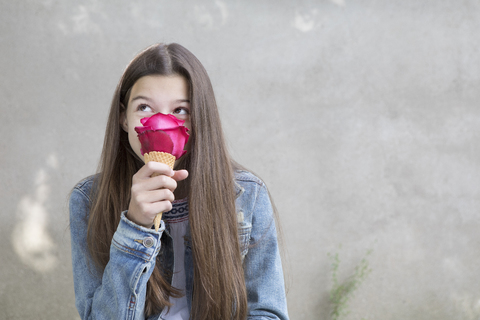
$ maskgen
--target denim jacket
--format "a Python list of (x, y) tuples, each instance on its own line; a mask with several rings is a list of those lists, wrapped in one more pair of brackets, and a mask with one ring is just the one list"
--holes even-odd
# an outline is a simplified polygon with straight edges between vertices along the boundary
[[(147, 282), (158, 260), (166, 269), (173, 270), (173, 254), (172, 240), (163, 220), (158, 231), (137, 225), (126, 218), (125, 212), (121, 212), (121, 220), (112, 239), (110, 250), (110, 258), (102, 275), (95, 271), (86, 244), (88, 218), (91, 202), (91, 192), (94, 181), (94, 176), (85, 179), (78, 183), (73, 190), (70, 199), (70, 223), (73, 272), (76, 306), (82, 319), (145, 319), (144, 311)], [(238, 231), (248, 298), (248, 319), (288, 319), (282, 267), (277, 241), (277, 235), (269, 195), (263, 182), (249, 172), (238, 170), (235, 174), (236, 198), (236, 207), (238, 219)], [(188, 235), (185, 252), (186, 296), (190, 308), (193, 288), (193, 261), (190, 241)], [(158, 315), (149, 319), (161, 319)]]

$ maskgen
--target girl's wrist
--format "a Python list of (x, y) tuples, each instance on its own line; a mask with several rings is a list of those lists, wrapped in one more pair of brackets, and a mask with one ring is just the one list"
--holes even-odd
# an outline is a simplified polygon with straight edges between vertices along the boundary
[(140, 223), (135, 219), (132, 219), (130, 210), (127, 210), (126, 214), (125, 212), (125, 216), (129, 221), (133, 222), (133, 223), (146, 228), (151, 228), (153, 226), (153, 222), (149, 225), (144, 224)]

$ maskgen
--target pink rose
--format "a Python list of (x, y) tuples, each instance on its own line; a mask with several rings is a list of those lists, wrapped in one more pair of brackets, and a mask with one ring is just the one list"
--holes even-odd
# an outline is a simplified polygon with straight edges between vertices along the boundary
[(185, 121), (177, 119), (174, 115), (158, 113), (150, 117), (144, 118), (140, 120), (143, 126), (134, 128), (141, 143), (141, 151), (142, 155), (149, 152), (154, 151), (170, 153), (178, 159), (187, 152), (183, 148), (189, 139), (188, 129), (183, 125)]

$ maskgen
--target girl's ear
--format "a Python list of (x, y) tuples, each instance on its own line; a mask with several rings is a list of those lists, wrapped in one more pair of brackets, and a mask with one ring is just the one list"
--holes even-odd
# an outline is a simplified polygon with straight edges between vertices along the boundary
[(122, 127), (124, 131), (128, 133), (128, 124), (126, 114), (126, 109), (123, 104), (121, 104), (121, 108), (122, 110), (120, 114), (120, 119), (119, 123)]

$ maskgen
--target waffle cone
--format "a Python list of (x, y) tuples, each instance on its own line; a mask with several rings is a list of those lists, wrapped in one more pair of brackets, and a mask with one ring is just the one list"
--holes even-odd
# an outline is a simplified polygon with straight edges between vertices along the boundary
[[(151, 151), (153, 152), (145, 153), (144, 155), (144, 159), (145, 163), (152, 161), (163, 163), (168, 165), (173, 169), (176, 158), (171, 154), (163, 152)], [(156, 214), (156, 216), (154, 220), (155, 230), (158, 231), (161, 222), (162, 212)], [(154, 174), (155, 177), (158, 174)]]
[(153, 152), (145, 153), (144, 156), (145, 163), (147, 163), (151, 161), (154, 161), (166, 164), (170, 166), (173, 169), (176, 158), (171, 154), (163, 152), (151, 151)]

